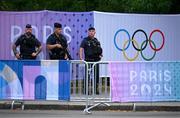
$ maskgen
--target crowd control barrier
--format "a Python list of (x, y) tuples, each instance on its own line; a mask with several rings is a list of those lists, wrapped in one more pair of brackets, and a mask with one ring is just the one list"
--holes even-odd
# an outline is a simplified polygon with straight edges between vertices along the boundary
[(69, 101), (75, 101), (86, 102), (84, 112), (87, 113), (91, 113), (90, 110), (97, 106), (102, 105), (109, 106), (109, 103), (119, 102), (120, 103), (129, 102), (133, 103), (135, 109), (136, 102), (148, 102), (171, 101), (180, 102), (180, 62), (102, 62), (104, 61), (96, 62), (89, 62), (78, 60), (67, 61), (49, 60), (34, 61), (20, 60), (0, 60), (0, 100), (11, 100), (12, 104), (11, 109), (16, 101), (22, 103), (22, 109), (24, 109), (24, 101), (29, 100), (46, 100)]
[[(89, 106), (83, 110), (87, 113), (91, 113), (90, 110), (97, 106), (102, 105), (109, 106), (108, 102), (109, 103), (113, 103), (116, 102), (122, 103), (129, 102), (134, 103), (133, 106), (133, 110), (137, 109), (136, 108), (136, 103), (139, 102), (161, 102), (168, 101), (179, 102), (180, 100), (180, 62), (163, 62), (157, 61), (159, 62), (97, 62), (93, 64), (92, 68), (95, 70), (97, 65), (101, 66), (103, 65), (107, 65), (101, 69), (106, 69), (108, 70), (107, 77), (110, 77), (110, 86), (109, 97), (105, 97), (107, 98), (107, 100), (101, 99), (106, 96), (105, 95), (98, 93), (98, 95), (97, 96), (96, 90), (97, 88), (92, 85), (94, 89), (93, 90), (92, 95), (88, 95), (88, 101), (86, 101), (88, 105)], [(92, 84), (96, 81), (96, 71), (92, 71), (92, 77), (94, 77)]]

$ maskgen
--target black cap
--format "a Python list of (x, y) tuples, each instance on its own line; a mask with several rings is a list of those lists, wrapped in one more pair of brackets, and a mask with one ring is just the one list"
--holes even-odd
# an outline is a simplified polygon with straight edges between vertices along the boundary
[(62, 25), (59, 23), (54, 23), (54, 28), (62, 28)]
[(26, 28), (32, 28), (32, 27), (29, 23), (28, 25), (27, 23)]
[(91, 27), (87, 30), (91, 31), (89, 30), (95, 30), (95, 28), (94, 27)]

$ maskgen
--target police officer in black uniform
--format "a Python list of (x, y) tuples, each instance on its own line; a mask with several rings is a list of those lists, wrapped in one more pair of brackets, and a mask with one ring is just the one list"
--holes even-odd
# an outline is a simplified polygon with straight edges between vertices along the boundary
[[(102, 56), (102, 49), (100, 43), (97, 39), (96, 37), (95, 39), (95, 29), (94, 27), (90, 27), (88, 30), (88, 37), (84, 38), (82, 42), (81, 42), (79, 54), (80, 58), (80, 60), (83, 60), (83, 53), (84, 51), (84, 56), (85, 56), (84, 60), (88, 62), (96, 62), (101, 60)], [(98, 89), (97, 88), (98, 88), (99, 80), (99, 66), (98, 64), (95, 68), (96, 77), (95, 75), (94, 79), (95, 77), (95, 81), (94, 81), (96, 86), (96, 93), (98, 93)], [(87, 65), (90, 67), (88, 68), (92, 68), (92, 64)]]
[(62, 25), (59, 23), (54, 23), (54, 33), (49, 36), (46, 43), (47, 48), (49, 52), (49, 56), (51, 60), (67, 60), (68, 58), (72, 58), (68, 56), (70, 56), (67, 48), (68, 46), (67, 41), (65, 37), (62, 33)]
[(94, 37), (96, 32), (95, 33), (95, 29), (94, 27), (90, 27), (88, 30), (88, 37), (84, 38), (82, 42), (81, 41), (79, 56), (80, 56), (80, 60), (83, 60), (83, 50), (84, 52), (85, 57), (84, 59), (85, 61), (92, 62), (100, 61), (102, 56), (102, 49), (100, 43), (97, 39), (97, 38)]
[[(17, 59), (34, 59), (32, 60), (36, 59), (37, 55), (41, 52), (42, 47), (41, 44), (35, 36), (35, 35), (32, 34), (32, 28), (30, 24), (27, 24), (26, 26), (25, 33), (20, 36), (13, 45), (13, 48), (12, 46), (14, 54)], [(18, 48), (16, 47), (20, 46), (20, 52), (18, 52), (16, 48)]]

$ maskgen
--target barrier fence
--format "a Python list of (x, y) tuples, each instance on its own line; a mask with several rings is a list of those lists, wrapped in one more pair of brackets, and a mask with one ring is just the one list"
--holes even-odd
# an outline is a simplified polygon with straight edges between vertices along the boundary
[(84, 110), (86, 113), (90, 113), (90, 110), (99, 105), (105, 105), (109, 106), (108, 102), (144, 102), (167, 101), (180, 101), (180, 62), (94, 62), (96, 63), (82, 61), (78, 60), (68, 61), (48, 60), (36, 61), (32, 61), (6, 60), (0, 60), (0, 100), (12, 100), (12, 109), (14, 102), (19, 101), (22, 105), (22, 110), (24, 107), (23, 100), (45, 100), (72, 101), (76, 101), (87, 102)]
[[(180, 84), (179, 86), (180, 78), (180, 62), (97, 62), (93, 64), (93, 70), (96, 68), (97, 65), (102, 66), (102, 65), (106, 65), (106, 67), (100, 68), (104, 71), (106, 71), (102, 69), (108, 69), (107, 74), (106, 72), (106, 77), (110, 77), (110, 89), (109, 96), (106, 100), (101, 98), (106, 97), (105, 93), (98, 96), (97, 95), (95, 91), (96, 89), (94, 87), (92, 96), (89, 96), (87, 103), (91, 103), (88, 101), (90, 101), (94, 104), (88, 104), (88, 106), (84, 111), (90, 114), (90, 110), (97, 106), (102, 104), (105, 105), (109, 106), (108, 102), (120, 102), (118, 103), (130, 102), (134, 103), (133, 106), (133, 110), (135, 110), (136, 106), (135, 102), (153, 102), (174, 101), (179, 102), (180, 100)], [(92, 77), (97, 77), (95, 72), (93, 71)], [(93, 79), (93, 83), (97, 79)], [(105, 83), (106, 87), (109, 87), (106, 85)]]

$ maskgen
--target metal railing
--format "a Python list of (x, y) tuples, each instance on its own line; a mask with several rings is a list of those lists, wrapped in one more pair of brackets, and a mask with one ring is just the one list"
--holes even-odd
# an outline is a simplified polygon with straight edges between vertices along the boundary
[[(100, 74), (102, 68), (104, 68), (99, 66), (104, 65), (106, 65), (107, 67), (108, 62), (88, 62), (88, 66), (91, 66), (88, 69), (89, 73), (88, 74), (89, 77), (87, 78), (91, 78), (89, 79), (93, 81), (91, 83), (92, 85), (88, 85), (88, 83), (87, 82), (86, 88), (88, 88), (87, 92), (88, 91), (91, 91), (91, 89), (89, 88), (92, 88), (92, 93), (93, 94), (88, 94), (87, 97), (88, 95), (87, 99), (88, 98), (86, 102), (86, 105), (88, 105), (84, 110), (84, 112), (89, 114), (90, 112), (91, 114), (90, 110), (96, 107), (101, 105), (110, 106), (108, 103), (109, 102), (111, 102), (110, 91), (110, 79), (108, 74), (106, 73), (105, 75), (104, 72), (102, 77)], [(107, 70), (106, 72), (108, 72)], [(87, 86), (91, 86), (89, 87)]]
[(87, 62), (79, 60), (75, 60), (71, 61), (71, 101), (84, 101), (86, 100), (85, 89), (85, 85), (86, 85), (85, 81), (87, 74), (86, 75), (87, 66)]
[[(88, 62), (81, 60), (72, 60), (70, 66), (70, 71), (71, 76), (70, 87), (71, 94), (70, 97), (70, 101), (75, 102), (84, 102), (86, 103), (84, 111), (86, 113), (90, 113), (90, 110), (100, 105), (105, 105), (110, 106), (107, 103), (111, 101), (110, 92), (110, 81), (109, 76), (107, 73), (108, 71), (104, 72), (106, 73), (101, 74), (101, 70), (105, 68), (108, 69), (105, 67), (101, 67), (102, 65), (106, 65), (109, 63), (107, 62)], [(13, 100), (11, 103), (11, 109), (15, 108), (14, 107), (14, 104), (17, 103), (21, 105), (21, 109), (24, 110), (24, 107), (25, 105), (23, 100)], [(98, 72), (97, 70), (98, 68)]]
[[(112, 103), (113, 102), (113, 98), (111, 99), (111, 88), (110, 77), (107, 69), (110, 67), (105, 67), (114, 62), (101, 62), (103, 61), (97, 62), (89, 62), (78, 60), (72, 60), (70, 65), (71, 75), (71, 89), (70, 101), (78, 101), (87, 103), (85, 105), (85, 107), (84, 112), (89, 114), (92, 109), (100, 105), (110, 106), (109, 105), (108, 103)], [(13, 101), (12, 104), (11, 108), (13, 108), (14, 103), (16, 102), (21, 104), (23, 106), (20, 108), (24, 109), (24, 103), (20, 101)], [(136, 102), (138, 101), (132, 101), (133, 105), (133, 111), (137, 110), (136, 109)], [(153, 64), (153, 68), (155, 66), (158, 66), (158, 64)], [(133, 64), (130, 62), (125, 62), (126, 63)], [(151, 63), (149, 62), (143, 62), (146, 63)], [(124, 62), (120, 62), (120, 63), (124, 63)], [(176, 64), (174, 63), (174, 65), (178, 65)], [(138, 63), (140, 62), (135, 62)], [(107, 70), (102, 70), (105, 69)], [(113, 97), (113, 93), (112, 96)]]

